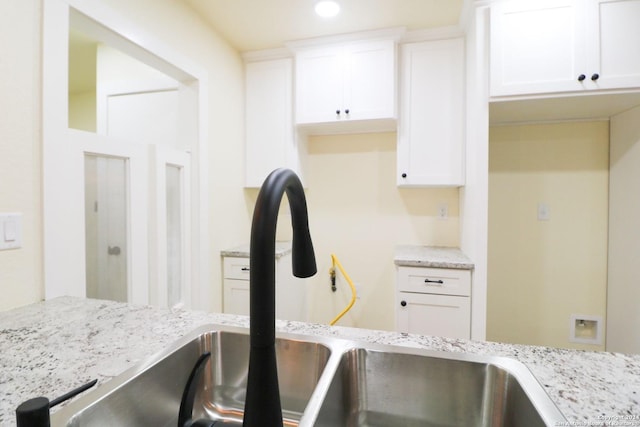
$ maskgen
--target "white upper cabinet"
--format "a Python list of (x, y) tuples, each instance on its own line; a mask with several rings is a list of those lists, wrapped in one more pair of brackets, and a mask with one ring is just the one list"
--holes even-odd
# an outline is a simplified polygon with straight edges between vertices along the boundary
[(640, 87), (640, 25), (640, 0), (507, 0), (491, 5), (491, 50), (490, 54), (491, 96), (505, 96)]
[(589, 21), (592, 26), (587, 36), (588, 46), (592, 48), (592, 53), (588, 73), (598, 73), (600, 78), (595, 81), (595, 86), (602, 89), (633, 88), (640, 88), (640, 0), (590, 0)]
[(402, 187), (449, 186), (464, 186), (464, 140), (465, 118), (464, 109), (465, 103), (464, 86), (464, 38), (456, 38), (404, 44), (401, 49), (400, 108), (398, 134), (397, 184)]
[(245, 106), (246, 110), (245, 125), (245, 187), (260, 187), (269, 173), (277, 168), (286, 167), (293, 170), (303, 179), (302, 163), (305, 153), (304, 139), (299, 139), (293, 125), (293, 60), (289, 58), (281, 58), (245, 63)]
[[(345, 123), (359, 123), (363, 121), (378, 120), (378, 125), (390, 130), (394, 129), (396, 114), (395, 89), (396, 83), (395, 40), (371, 40), (305, 48), (296, 51), (296, 124), (301, 125), (334, 124), (339, 128), (328, 126), (327, 129), (347, 129), (350, 125)], [(376, 126), (369, 123), (370, 129), (376, 130)]]

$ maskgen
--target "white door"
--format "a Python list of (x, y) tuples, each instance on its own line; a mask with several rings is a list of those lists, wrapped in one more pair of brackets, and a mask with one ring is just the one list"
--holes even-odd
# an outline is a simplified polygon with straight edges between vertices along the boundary
[(126, 158), (109, 157), (87, 154), (85, 158), (85, 194), (86, 288), (87, 297), (125, 302), (129, 300), (128, 289), (128, 238), (127, 234), (128, 194), (128, 163)]
[(188, 306), (191, 299), (191, 231), (191, 159), (189, 153), (164, 147), (150, 147), (154, 185), (152, 193), (155, 205), (155, 214), (150, 224), (150, 303), (166, 307)]

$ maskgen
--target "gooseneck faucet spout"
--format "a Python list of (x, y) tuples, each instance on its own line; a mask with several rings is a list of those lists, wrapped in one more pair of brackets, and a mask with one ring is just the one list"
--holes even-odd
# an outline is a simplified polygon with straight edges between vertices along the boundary
[(277, 169), (267, 177), (259, 193), (254, 212), (252, 223), (250, 246), (250, 355), (243, 427), (279, 427), (283, 426), (277, 371), (275, 348), (275, 242), (277, 218), (282, 198), (286, 191), (290, 207), (293, 232), (292, 251), (292, 260), (293, 274), (297, 277), (309, 277), (314, 275), (317, 271), (313, 247), (309, 231), (306, 201), (302, 184), (295, 173), (287, 169)]

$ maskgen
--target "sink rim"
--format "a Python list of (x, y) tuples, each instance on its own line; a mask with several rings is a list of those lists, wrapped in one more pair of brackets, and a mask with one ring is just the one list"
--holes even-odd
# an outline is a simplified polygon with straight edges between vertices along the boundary
[[(441, 351), (387, 344), (373, 343), (338, 337), (279, 332), (275, 338), (322, 345), (329, 350), (329, 357), (311, 395), (299, 422), (299, 426), (313, 426), (319, 416), (321, 408), (344, 355), (351, 350), (361, 350), (397, 354), (406, 354), (426, 357), (492, 365), (505, 371), (514, 377), (546, 424), (552, 426), (567, 421), (538, 380), (524, 363), (508, 357), (469, 353)], [(233, 333), (249, 335), (249, 328), (216, 324), (212, 323), (200, 326), (176, 340), (164, 349), (137, 363), (127, 370), (67, 404), (51, 415), (51, 426), (67, 426), (76, 416), (128, 383), (135, 380), (138, 376), (181, 348), (204, 334), (211, 333)]]

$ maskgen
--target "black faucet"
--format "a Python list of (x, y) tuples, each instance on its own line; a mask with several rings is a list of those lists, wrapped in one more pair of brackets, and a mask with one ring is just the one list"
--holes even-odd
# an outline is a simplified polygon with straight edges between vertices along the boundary
[(250, 355), (243, 427), (279, 427), (283, 426), (277, 371), (275, 344), (275, 242), (277, 218), (282, 198), (286, 191), (290, 207), (293, 231), (292, 252), (292, 264), (293, 274), (297, 277), (309, 277), (314, 275), (317, 271), (313, 247), (309, 231), (306, 201), (302, 184), (295, 173), (287, 169), (277, 169), (266, 178), (259, 193), (253, 215), (250, 245)]

